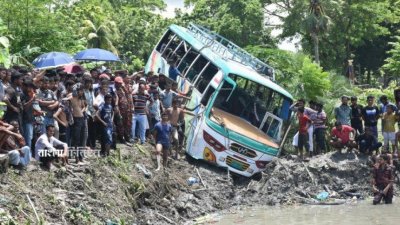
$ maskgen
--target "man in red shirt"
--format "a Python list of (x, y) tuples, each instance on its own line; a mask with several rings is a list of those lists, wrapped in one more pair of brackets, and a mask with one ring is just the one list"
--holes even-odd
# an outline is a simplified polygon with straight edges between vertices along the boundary
[(311, 158), (311, 151), (309, 151), (308, 134), (308, 128), (310, 125), (311, 121), (304, 113), (304, 109), (303, 107), (298, 109), (297, 114), (298, 119), (299, 123), (299, 127), (298, 146), (298, 151), (300, 155), (301, 159), (303, 159), (303, 147), (305, 147), (307, 152), (309, 152)]
[(346, 125), (342, 125), (341, 122), (337, 121), (335, 123), (335, 127), (332, 129), (331, 134), (331, 138), (330, 145), (341, 153), (341, 150), (346, 147), (348, 148), (348, 151), (352, 150), (353, 148), (357, 148), (357, 144), (354, 140), (356, 133), (356, 131), (350, 126)]

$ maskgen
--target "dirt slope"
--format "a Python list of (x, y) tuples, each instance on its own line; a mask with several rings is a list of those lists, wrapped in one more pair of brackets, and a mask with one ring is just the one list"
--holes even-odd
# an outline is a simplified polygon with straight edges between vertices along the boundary
[[(0, 213), (0, 224), (10, 220), (18, 224), (25, 224), (30, 221), (34, 224), (38, 224), (34, 211), (28, 200), (28, 195), (36, 209), (40, 223), (47, 224), (123, 224), (190, 224), (194, 218), (240, 205), (247, 206), (285, 204), (293, 204), (302, 202), (325, 189), (337, 192), (337, 197), (346, 198), (345, 191), (357, 192), (365, 196), (369, 195), (369, 169), (366, 156), (358, 157), (354, 154), (346, 154), (340, 155), (331, 153), (313, 158), (310, 162), (302, 163), (295, 158), (289, 159), (281, 159), (270, 163), (262, 179), (257, 181), (229, 175), (226, 170), (197, 161), (187, 159), (171, 161), (170, 166), (165, 172), (154, 172), (155, 166), (151, 153), (152, 146), (130, 147), (121, 144), (118, 151), (106, 159), (93, 157), (88, 159), (89, 165), (76, 165), (72, 163), (66, 168), (61, 168), (50, 172), (41, 170), (35, 163), (21, 174), (16, 170), (11, 170), (6, 174), (1, 174)], [(187, 180), (190, 177), (199, 178), (196, 168), (205, 183), (188, 186)]]

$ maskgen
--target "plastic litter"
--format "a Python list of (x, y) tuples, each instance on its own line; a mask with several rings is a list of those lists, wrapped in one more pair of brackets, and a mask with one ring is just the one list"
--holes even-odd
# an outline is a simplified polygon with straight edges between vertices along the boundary
[(322, 201), (326, 200), (329, 196), (329, 193), (325, 191), (323, 192), (321, 192), (316, 196), (318, 200)]
[(199, 179), (198, 179), (194, 177), (189, 177), (187, 180), (188, 185), (191, 186), (195, 184), (199, 183)]
[(152, 173), (148, 170), (147, 170), (145, 166), (141, 164), (137, 164), (135, 165), (137, 169), (143, 173), (146, 178), (150, 178), (152, 177)]

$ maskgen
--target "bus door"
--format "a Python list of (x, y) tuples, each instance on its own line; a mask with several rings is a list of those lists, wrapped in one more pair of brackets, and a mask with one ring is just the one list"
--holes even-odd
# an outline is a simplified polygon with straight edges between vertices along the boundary
[(189, 154), (198, 159), (202, 158), (203, 154), (202, 149), (193, 148), (198, 145), (197, 140), (198, 134), (203, 128), (204, 115), (210, 100), (211, 100), (214, 95), (219, 84), (223, 80), (223, 75), (222, 71), (218, 71), (210, 80), (204, 91), (201, 94), (200, 91), (202, 90), (201, 85), (197, 85), (200, 83), (195, 83), (192, 95), (198, 95), (200, 100), (199, 104), (193, 108), (187, 107), (187, 110), (191, 110), (196, 116), (187, 117), (187, 135), (186, 133), (187, 139), (187, 147), (186, 149)]

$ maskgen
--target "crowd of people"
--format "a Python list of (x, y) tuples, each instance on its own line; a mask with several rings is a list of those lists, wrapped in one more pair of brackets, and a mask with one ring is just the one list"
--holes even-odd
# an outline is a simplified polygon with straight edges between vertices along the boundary
[[(354, 151), (358, 153), (370, 155), (372, 163), (372, 178), (373, 191), (375, 194), (374, 204), (378, 204), (383, 199), (385, 203), (391, 203), (393, 195), (393, 186), (394, 174), (398, 157), (398, 144), (400, 141), (400, 131), (396, 131), (396, 123), (400, 129), (400, 91), (394, 91), (396, 102), (393, 103), (389, 101), (387, 96), (383, 95), (379, 97), (379, 105), (377, 105), (375, 97), (371, 95), (367, 97), (367, 101), (365, 106), (359, 105), (357, 97), (341, 96), (341, 105), (334, 109), (335, 122), (333, 127), (329, 133), (329, 138), (326, 137), (327, 121), (327, 116), (323, 109), (323, 104), (311, 101), (309, 103), (309, 107), (305, 106), (305, 101), (301, 99), (292, 105), (291, 109), (297, 112), (297, 116), (299, 125), (298, 131), (293, 139), (293, 144), (297, 150), (299, 156), (302, 160), (306, 159), (303, 153), (305, 149), (309, 157), (318, 154), (327, 152), (328, 145), (340, 153), (344, 150), (348, 152)], [(380, 140), (378, 130), (380, 130), (383, 138), (383, 144)], [(380, 129), (377, 128), (380, 121)]]
[[(116, 142), (128, 144), (151, 142), (155, 145), (157, 160), (157, 170), (161, 170), (161, 164), (165, 169), (173, 144), (175, 151), (174, 158), (178, 159), (184, 142), (184, 133), (185, 127), (184, 114), (192, 114), (182, 107), (190, 98), (179, 92), (176, 81), (161, 74), (139, 72), (129, 75), (127, 71), (114, 71), (104, 68), (95, 68), (89, 71), (76, 74), (68, 74), (61, 68), (49, 70), (29, 70), (22, 68), (5, 69), (0, 67), (0, 153), (8, 153), (9, 163), (16, 167), (26, 167), (33, 158), (39, 161), (47, 169), (51, 169), (54, 163), (65, 165), (69, 163), (70, 158), (75, 159), (77, 164), (84, 163), (85, 155), (95, 150), (99, 141), (101, 147), (100, 154), (105, 157), (109, 155), (112, 148), (116, 148)], [(395, 97), (396, 103), (389, 102), (387, 96), (380, 96), (378, 106), (374, 96), (368, 96), (365, 108), (358, 103), (357, 97), (342, 96), (340, 106), (335, 108), (334, 113), (336, 120), (327, 140), (327, 116), (321, 103), (310, 101), (308, 108), (304, 100), (298, 100), (289, 108), (296, 113), (299, 124), (298, 131), (293, 139), (293, 144), (296, 148), (301, 159), (305, 159), (304, 148), (309, 157), (327, 152), (329, 146), (341, 153), (343, 149), (371, 155), (375, 163), (373, 167), (373, 189), (376, 194), (375, 204), (383, 200), (390, 204), (393, 194), (393, 161), (398, 160), (398, 142), (400, 142), (400, 132), (396, 132), (396, 122), (400, 128), (399, 112), (400, 104), (400, 90)], [(383, 144), (378, 137), (378, 123), (380, 119)], [(169, 73), (179, 75), (179, 71), (175, 71), (172, 63)]]
[(152, 73), (137, 72), (131, 75), (126, 71), (114, 71), (104, 68), (95, 68), (89, 71), (75, 74), (68, 74), (61, 68), (46, 70), (28, 70), (24, 68), (15, 67), (11, 69), (0, 68), (0, 153), (8, 154), (10, 164), (17, 167), (26, 167), (32, 158), (39, 161), (47, 169), (51, 169), (52, 165), (69, 164), (68, 158), (75, 159), (78, 164), (85, 163), (85, 155), (95, 152), (96, 144), (100, 142), (101, 149), (99, 153), (103, 156), (109, 156), (111, 148), (116, 148), (116, 142), (129, 144), (151, 142), (156, 144), (158, 171), (161, 167), (161, 159), (164, 154), (164, 167), (170, 153), (171, 145), (175, 146), (176, 151), (174, 157), (178, 158), (183, 145), (184, 119), (185, 110), (181, 106), (184, 100), (190, 99), (177, 90), (177, 83), (163, 75), (156, 75)]

